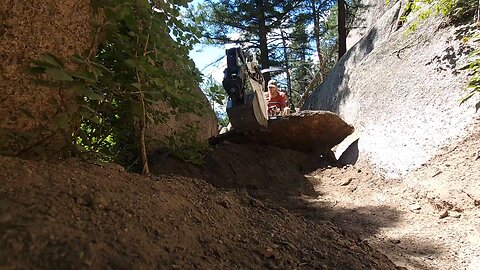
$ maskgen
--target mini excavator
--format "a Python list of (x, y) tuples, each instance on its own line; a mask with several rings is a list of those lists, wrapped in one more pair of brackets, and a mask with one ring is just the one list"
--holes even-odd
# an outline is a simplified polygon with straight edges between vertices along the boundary
[(262, 72), (277, 71), (273, 69), (261, 70), (254, 54), (244, 53), (242, 49), (238, 47), (226, 49), (227, 66), (224, 71), (224, 76), (222, 84), (229, 98), (227, 104), (226, 110), (233, 129), (209, 140), (212, 145), (225, 140), (234, 143), (250, 143), (268, 145), (314, 154), (333, 156), (332, 148), (338, 145), (350, 135), (355, 136), (353, 126), (346, 124), (337, 114), (326, 111), (302, 111), (279, 117), (269, 117), (268, 110), (264, 94), (266, 87)]

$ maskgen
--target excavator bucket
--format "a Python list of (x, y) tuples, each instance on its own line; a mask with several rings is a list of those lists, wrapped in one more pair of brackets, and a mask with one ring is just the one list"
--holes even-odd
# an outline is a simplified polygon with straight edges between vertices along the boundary
[(267, 127), (268, 123), (267, 118), (263, 112), (265, 109), (265, 102), (262, 97), (260, 97), (255, 93), (251, 93), (246, 95), (246, 103), (232, 106), (230, 102), (227, 105), (227, 113), (229, 117), (230, 121), (237, 132), (243, 132), (261, 129)]
[(232, 125), (237, 132), (243, 132), (265, 128), (268, 124), (268, 118), (265, 100), (263, 95), (264, 83), (264, 78), (258, 67), (258, 63), (254, 60), (248, 59), (254, 56), (247, 57), (240, 48), (231, 48), (226, 50), (227, 60), (227, 67), (224, 71), (224, 77), (222, 84), (229, 97), (226, 110)]

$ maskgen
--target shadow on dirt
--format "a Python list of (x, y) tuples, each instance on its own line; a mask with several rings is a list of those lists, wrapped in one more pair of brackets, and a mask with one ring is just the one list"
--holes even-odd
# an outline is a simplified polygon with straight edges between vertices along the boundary
[[(374, 239), (373, 246), (390, 257), (395, 257), (397, 253), (402, 253), (401, 257), (395, 260), (406, 261), (412, 258), (442, 254), (441, 250), (419, 239), (381, 239), (377, 236), (383, 228), (395, 227), (402, 217), (402, 212), (395, 208), (384, 206), (377, 207), (373, 206), (353, 208), (344, 208), (336, 206), (331, 200), (322, 199), (324, 191), (319, 189), (305, 176), (321, 168), (330, 167), (326, 159), (290, 150), (283, 150), (275, 147), (255, 145), (240, 145), (225, 143), (219, 145), (206, 158), (206, 163), (202, 168), (183, 165), (173, 166), (165, 160), (152, 166), (152, 171), (157, 174), (161, 173), (182, 174), (189, 177), (202, 178), (214, 186), (221, 189), (246, 191), (249, 195), (265, 204), (279, 206), (315, 222), (331, 222), (341, 229), (343, 233), (362, 239)], [(417, 260), (408, 261), (408, 265), (417, 265), (419, 269), (428, 269)], [(166, 172), (162, 167), (174, 169), (170, 172)]]
[(336, 207), (328, 203), (320, 203), (292, 209), (295, 213), (300, 214), (309, 219), (316, 221), (330, 221), (345, 231), (357, 234), (363, 239), (368, 238), (370, 243), (377, 249), (381, 251), (390, 258), (405, 265), (415, 266), (415, 269), (431, 269), (421, 262), (422, 258), (426, 260), (432, 260), (437, 256), (445, 252), (438, 248), (438, 244), (427, 241), (421, 238), (413, 238), (399, 237), (387, 239), (388, 238), (380, 238), (377, 236), (383, 228), (395, 227), (402, 217), (402, 212), (392, 207), (380, 206), (376, 206), (353, 208), (346, 208)]
[(403, 212), (393, 207), (383, 206), (369, 206), (353, 208), (349, 208), (339, 207), (329, 201), (321, 201), (322, 194), (322, 190), (316, 192), (316, 196), (287, 197), (277, 193), (275, 194), (262, 193), (257, 191), (248, 190), (250, 195), (264, 202), (281, 206), (296, 214), (318, 223), (327, 221), (333, 223), (341, 230), (342, 234), (354, 237), (358, 237), (362, 240), (366, 240), (376, 249), (382, 252), (395, 262), (417, 269), (434, 269), (427, 266), (427, 264), (422, 261), (433, 260), (438, 256), (444, 253), (444, 250), (438, 248), (438, 244), (422, 238), (399, 237), (385, 238), (381, 236), (383, 229), (395, 227), (402, 220)]
[(231, 189), (244, 189), (257, 197), (274, 202), (291, 198), (299, 198), (303, 196), (314, 197), (318, 196), (311, 183), (306, 179), (305, 175), (319, 168), (328, 166), (328, 159), (290, 150), (286, 150), (274, 147), (249, 144), (242, 144), (220, 143), (205, 158), (205, 163), (202, 167), (187, 164), (177, 161), (166, 156), (158, 156), (152, 159), (151, 171), (155, 174), (167, 174), (180, 175), (193, 178), (201, 178), (218, 188)]

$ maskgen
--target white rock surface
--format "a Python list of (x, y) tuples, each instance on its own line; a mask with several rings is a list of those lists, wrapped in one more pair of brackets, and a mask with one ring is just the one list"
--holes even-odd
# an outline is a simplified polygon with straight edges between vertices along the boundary
[(458, 69), (467, 63), (467, 55), (474, 47), (461, 41), (465, 28), (452, 26), (441, 28), (441, 18), (435, 17), (420, 23), (418, 28), (413, 34), (405, 35), (408, 24), (397, 30), (397, 20), (404, 7), (404, 1), (399, 1), (393, 4), (378, 18), (383, 0), (367, 0), (376, 3), (372, 8), (371, 16), (365, 21), (370, 22), (377, 18), (363, 37), (342, 58), (332, 72), (318, 89), (314, 91), (302, 109), (316, 109), (332, 111), (339, 114), (347, 123), (354, 125), (361, 135), (358, 144), (358, 162), (369, 162), (381, 173), (389, 177), (398, 177), (419, 166), (438, 152), (441, 148), (465, 137), (472, 132), (474, 120), (479, 117), (474, 106), (480, 100), (476, 96), (460, 107), (458, 100), (467, 93), (464, 89), (467, 79), (467, 73)]

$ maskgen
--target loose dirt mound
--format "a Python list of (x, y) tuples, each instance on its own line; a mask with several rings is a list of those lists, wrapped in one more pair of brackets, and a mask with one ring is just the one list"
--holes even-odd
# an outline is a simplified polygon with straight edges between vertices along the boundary
[(52, 269), (57, 268), (92, 269), (324, 269), (394, 269), (395, 267), (385, 256), (374, 250), (366, 243), (326, 222), (313, 222), (291, 214), (285, 209), (266, 205), (242, 192), (232, 193), (219, 191), (203, 181), (177, 177), (146, 177), (122, 172), (122, 168), (103, 168), (73, 160), (53, 164), (0, 157), (0, 268), (29, 269), (33, 268)]
[(328, 159), (291, 150), (280, 149), (275, 147), (250, 144), (241, 144), (222, 143), (217, 145), (213, 151), (208, 154), (202, 167), (197, 167), (183, 163), (167, 157), (157, 158), (151, 169), (154, 174), (163, 174), (176, 175), (181, 174), (185, 176), (204, 179), (216, 187), (232, 189), (244, 189), (255, 198), (274, 203), (299, 201), (303, 196), (316, 197), (318, 194), (304, 175), (323, 167), (328, 167)]
[[(281, 206), (314, 222), (331, 222), (346, 231), (359, 234), (362, 239), (368, 241), (375, 249), (380, 250), (398, 265), (413, 269), (480, 269), (480, 248), (478, 244), (480, 240), (480, 181), (480, 122), (477, 121), (475, 134), (459, 144), (455, 144), (443, 149), (442, 153), (423, 165), (403, 179), (386, 179), (373, 173), (371, 168), (367, 166), (328, 167), (324, 159), (297, 152), (256, 145), (221, 144), (207, 157), (206, 172), (201, 173), (197, 170), (198, 175), (217, 187), (233, 189), (244, 189), (252, 196), (259, 200)], [(178, 165), (176, 172), (183, 170)]]
[(310, 184), (305, 180), (305, 174), (314, 170), (320, 167), (326, 167), (328, 164), (326, 160), (318, 157), (291, 150), (284, 150), (274, 147), (255, 145), (246, 145), (226, 144), (217, 147), (206, 159), (206, 169), (204, 178), (209, 182), (218, 187), (237, 188), (246, 188), (250, 190), (265, 190), (271, 193), (286, 193), (291, 196), (299, 196), (303, 194), (316, 195)]

